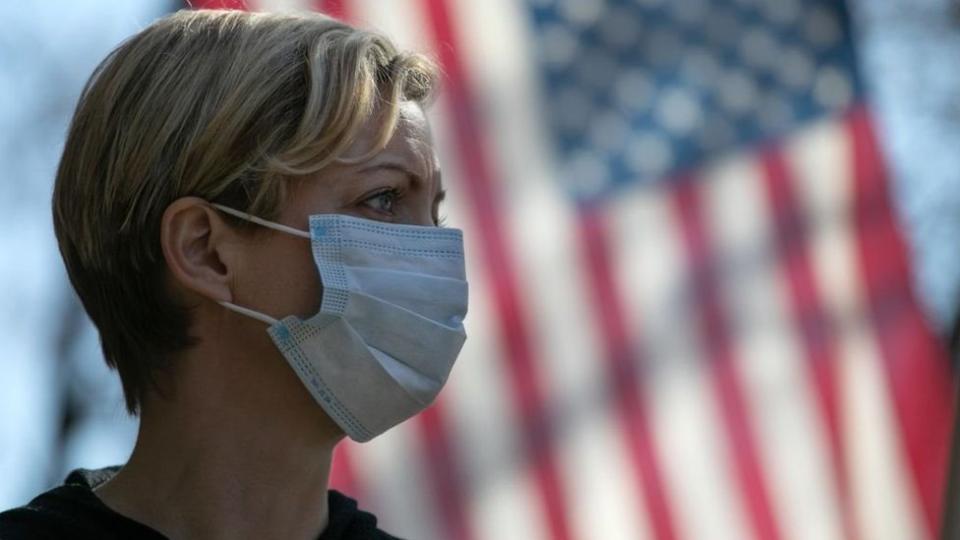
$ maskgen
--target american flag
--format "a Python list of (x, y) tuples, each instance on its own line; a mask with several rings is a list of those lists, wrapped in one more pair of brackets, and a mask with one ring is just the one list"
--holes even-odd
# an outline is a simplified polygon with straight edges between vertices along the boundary
[(268, 11), (314, 9), (384, 32), (405, 48), (430, 52), (444, 68), (444, 91), (432, 114), (450, 197), (449, 222), (466, 230), (471, 298), (467, 345), (439, 402), (418, 417), (368, 444), (344, 443), (337, 451), (332, 483), (377, 513), (385, 530), (415, 539), (837, 539), (852, 540), (933, 538), (939, 524), (953, 397), (947, 358), (913, 296), (907, 251), (891, 203), (886, 169), (856, 59), (848, 9), (837, 0), (247, 0), (192, 1), (195, 7), (230, 7)]

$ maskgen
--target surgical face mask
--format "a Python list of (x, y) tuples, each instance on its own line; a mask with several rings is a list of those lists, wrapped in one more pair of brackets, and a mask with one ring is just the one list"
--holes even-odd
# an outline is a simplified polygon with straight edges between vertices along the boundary
[(304, 320), (292, 315), (279, 320), (249, 308), (222, 301), (224, 307), (267, 323), (269, 336), (316, 401), (353, 441), (365, 442), (423, 410), (434, 400), (444, 384), (466, 338), (463, 323), (467, 310), (468, 287), (465, 278), (462, 233), (458, 229), (392, 224), (342, 215), (324, 214), (310, 216), (310, 233), (281, 225), (217, 204), (212, 205), (226, 213), (278, 231), (309, 239), (323, 289), (320, 312)]

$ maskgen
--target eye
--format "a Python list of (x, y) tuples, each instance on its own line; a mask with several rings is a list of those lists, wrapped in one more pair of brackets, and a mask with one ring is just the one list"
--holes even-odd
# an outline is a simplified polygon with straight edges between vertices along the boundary
[(363, 200), (362, 204), (380, 213), (393, 214), (396, 202), (401, 198), (401, 193), (393, 188), (389, 188), (378, 192)]

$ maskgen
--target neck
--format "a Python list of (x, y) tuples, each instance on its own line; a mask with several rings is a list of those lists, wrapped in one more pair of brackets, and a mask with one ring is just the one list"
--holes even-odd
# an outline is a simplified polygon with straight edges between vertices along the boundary
[(332, 451), (341, 436), (332, 425), (327, 426), (314, 417), (302, 418), (300, 423), (277, 411), (284, 408), (284, 398), (252, 390), (223, 396), (216, 389), (206, 385), (202, 388), (177, 388), (176, 396), (169, 400), (154, 399), (144, 405), (137, 443), (129, 461), (111, 480), (96, 490), (96, 494), (112, 509), (153, 528), (172, 538), (316, 538), (326, 526), (328, 516), (327, 493)]

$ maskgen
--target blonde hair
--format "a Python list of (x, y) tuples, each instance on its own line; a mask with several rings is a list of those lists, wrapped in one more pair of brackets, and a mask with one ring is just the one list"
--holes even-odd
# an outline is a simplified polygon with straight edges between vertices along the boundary
[(157, 21), (120, 45), (97, 67), (80, 97), (58, 170), (53, 197), (54, 227), (70, 280), (100, 333), (105, 360), (121, 375), (128, 411), (137, 413), (145, 389), (154, 383), (156, 370), (168, 367), (170, 355), (191, 345), (188, 311), (171, 300), (164, 284), (165, 266), (159, 243), (161, 217), (169, 204), (183, 196), (198, 196), (268, 218), (278, 215), (287, 178), (314, 173), (337, 161), (372, 115), (384, 115), (379, 139), (368, 155), (375, 153), (391, 138), (402, 101), (426, 102), (433, 91), (437, 70), (425, 56), (400, 52), (385, 38), (319, 14), (273, 14), (232, 11), (181, 11)]

